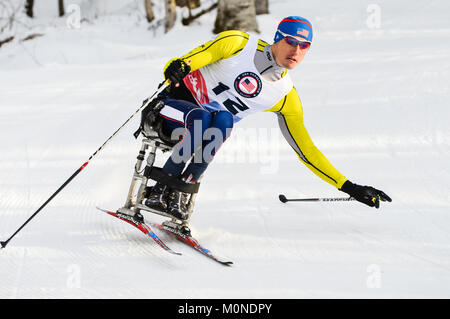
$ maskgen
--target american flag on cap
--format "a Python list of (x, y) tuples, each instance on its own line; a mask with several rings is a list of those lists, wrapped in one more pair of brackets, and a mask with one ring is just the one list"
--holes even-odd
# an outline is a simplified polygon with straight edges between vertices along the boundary
[(284, 33), (294, 36), (299, 36), (303, 38), (308, 41), (312, 42), (313, 34), (312, 25), (310, 21), (305, 18), (298, 16), (290, 16), (283, 19), (279, 24), (274, 38), (274, 42), (278, 42), (285, 37), (277, 30), (279, 30)]

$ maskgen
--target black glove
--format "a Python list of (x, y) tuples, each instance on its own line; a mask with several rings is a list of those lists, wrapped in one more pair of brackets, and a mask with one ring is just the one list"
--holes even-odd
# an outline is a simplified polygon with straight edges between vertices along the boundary
[(178, 83), (188, 74), (189, 74), (191, 69), (189, 65), (184, 62), (183, 60), (178, 59), (171, 62), (164, 72), (164, 74), (165, 78), (170, 80), (172, 85), (176, 85)]
[(391, 202), (392, 200), (389, 196), (382, 191), (374, 188), (370, 186), (363, 186), (355, 184), (347, 180), (342, 186), (340, 190), (348, 194), (352, 197), (358, 201), (363, 203), (371, 207), (379, 208), (380, 205), (380, 201), (386, 201)]

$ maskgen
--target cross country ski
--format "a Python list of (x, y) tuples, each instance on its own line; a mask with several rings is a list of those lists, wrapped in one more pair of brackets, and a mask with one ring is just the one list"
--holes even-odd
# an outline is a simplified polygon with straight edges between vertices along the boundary
[(175, 227), (171, 227), (170, 223), (157, 224), (159, 223), (150, 223), (150, 225), (164, 231), (173, 236), (182, 242), (198, 251), (208, 257), (216, 261), (217, 262), (227, 266), (232, 266), (233, 262), (222, 258), (215, 255), (208, 249), (204, 247), (191, 235), (187, 235), (182, 232), (178, 231)]
[(176, 255), (180, 255), (182, 254), (174, 251), (170, 248), (160, 239), (144, 221), (137, 220), (137, 219), (130, 215), (125, 214), (118, 212), (114, 212), (97, 207), (97, 209), (126, 222), (131, 225), (135, 227), (145, 234), (152, 238), (159, 246), (168, 252)]
[(178, 230), (175, 224), (170, 222), (161, 224), (155, 223), (146, 223), (140, 214), (140, 218), (119, 212), (114, 212), (97, 207), (97, 209), (119, 219), (124, 221), (138, 229), (142, 232), (150, 237), (162, 248), (171, 254), (180, 255), (182, 254), (172, 250), (157, 234), (153, 232), (152, 227), (154, 227), (167, 233), (189, 246), (200, 252), (204, 255), (217, 262), (224, 265), (229, 266), (233, 264), (233, 262), (219, 257), (215, 255), (208, 249), (204, 247), (191, 235), (184, 234), (183, 232)]

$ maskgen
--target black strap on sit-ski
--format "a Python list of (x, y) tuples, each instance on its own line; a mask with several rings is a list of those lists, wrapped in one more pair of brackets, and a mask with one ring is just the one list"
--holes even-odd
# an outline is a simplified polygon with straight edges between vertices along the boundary
[(161, 168), (155, 166), (146, 168), (145, 175), (149, 178), (156, 181), (168, 186), (171, 188), (187, 193), (193, 194), (194, 193), (198, 193), (199, 188), (201, 183), (186, 183), (173, 176), (170, 176), (164, 173)]

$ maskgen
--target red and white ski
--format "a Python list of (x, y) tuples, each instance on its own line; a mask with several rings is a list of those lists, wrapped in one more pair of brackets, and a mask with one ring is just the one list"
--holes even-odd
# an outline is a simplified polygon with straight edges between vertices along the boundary
[(195, 238), (190, 235), (186, 235), (182, 233), (171, 227), (170, 227), (153, 222), (149, 224), (154, 227), (164, 231), (173, 236), (182, 242), (198, 251), (204, 255), (223, 265), (227, 266), (231, 266), (234, 262), (219, 257), (215, 255), (208, 249), (202, 246)]
[(136, 220), (130, 215), (118, 212), (114, 212), (97, 207), (97, 209), (126, 222), (131, 225), (135, 227), (145, 234), (152, 238), (159, 246), (168, 252), (176, 255), (180, 255), (182, 254), (174, 251), (163, 242), (152, 230), (150, 226), (143, 222), (138, 221)]

